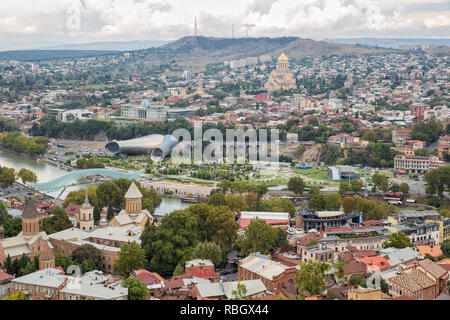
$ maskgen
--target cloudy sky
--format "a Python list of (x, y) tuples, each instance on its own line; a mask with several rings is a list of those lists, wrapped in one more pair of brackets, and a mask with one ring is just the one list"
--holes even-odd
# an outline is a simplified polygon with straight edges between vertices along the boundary
[(236, 36), (246, 36), (247, 30), (250, 36), (297, 36), (320, 40), (328, 38), (359, 37), (446, 38), (450, 37), (450, 0), (444, 0), (225, 0), (52, 0), (0, 0), (0, 46), (10, 43), (64, 43), (122, 40), (172, 40), (193, 32), (194, 24), (194, 16), (198, 17), (199, 34), (209, 36), (230, 37), (233, 24)]

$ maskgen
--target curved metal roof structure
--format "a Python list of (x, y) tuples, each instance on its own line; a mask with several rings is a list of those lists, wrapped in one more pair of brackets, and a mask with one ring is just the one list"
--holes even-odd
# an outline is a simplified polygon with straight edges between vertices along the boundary
[(85, 170), (74, 171), (69, 173), (54, 180), (48, 182), (40, 183), (32, 183), (31, 185), (35, 188), (41, 191), (51, 192), (55, 192), (63, 188), (70, 186), (72, 182), (84, 177), (94, 176), (98, 175), (103, 176), (108, 176), (117, 179), (124, 178), (122, 179), (134, 180), (139, 178), (143, 173), (143, 171), (139, 171), (127, 173), (108, 169), (89, 169)]
[(154, 135), (150, 135), (129, 140), (121, 141), (114, 141), (109, 143), (104, 147), (107, 151), (113, 154), (117, 154), (121, 153), (126, 154), (147, 154), (151, 155), (152, 160), (156, 161), (160, 161), (164, 159), (179, 142), (174, 136), (170, 135), (165, 136), (157, 134), (152, 134)]

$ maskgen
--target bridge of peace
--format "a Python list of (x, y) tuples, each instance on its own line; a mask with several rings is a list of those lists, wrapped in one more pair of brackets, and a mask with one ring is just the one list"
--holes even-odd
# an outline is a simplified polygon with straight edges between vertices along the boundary
[(108, 169), (102, 169), (93, 169), (79, 170), (71, 172), (54, 180), (46, 182), (40, 183), (32, 183), (31, 185), (37, 190), (44, 192), (56, 192), (62, 189), (60, 195), (64, 192), (66, 188), (78, 185), (81, 185), (77, 181), (81, 178), (96, 176), (105, 176), (110, 177), (116, 179), (122, 179), (135, 180), (139, 178), (143, 173), (143, 171), (128, 172), (124, 172)]

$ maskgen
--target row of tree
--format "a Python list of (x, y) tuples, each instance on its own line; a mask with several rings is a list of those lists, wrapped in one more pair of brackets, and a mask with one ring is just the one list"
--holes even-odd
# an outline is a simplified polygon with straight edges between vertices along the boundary
[(32, 156), (44, 154), (46, 152), (49, 142), (47, 138), (41, 136), (33, 138), (28, 138), (19, 132), (16, 131), (12, 132), (5, 132), (0, 135), (0, 145), (5, 148), (21, 153), (25, 153)]

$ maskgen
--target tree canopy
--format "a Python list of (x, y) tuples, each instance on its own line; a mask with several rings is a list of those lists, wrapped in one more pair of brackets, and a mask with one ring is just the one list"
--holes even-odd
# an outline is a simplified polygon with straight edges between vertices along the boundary
[(114, 268), (115, 272), (125, 277), (129, 276), (132, 271), (136, 270), (143, 269), (145, 264), (147, 261), (146, 257), (145, 252), (134, 240), (131, 244), (124, 244), (120, 249), (119, 255), (119, 259), (115, 263)]
[(296, 278), (295, 281), (299, 299), (315, 295), (322, 294), (326, 287), (326, 277), (325, 273), (331, 270), (331, 265), (325, 262), (316, 261), (308, 260), (309, 261), (303, 262), (299, 265), (299, 269), (296, 274)]
[(400, 249), (408, 247), (414, 247), (414, 245), (408, 237), (402, 232), (398, 232), (394, 233), (389, 236), (389, 240), (384, 242), (383, 245), (384, 248), (387, 248), (391, 247), (395, 248)]

